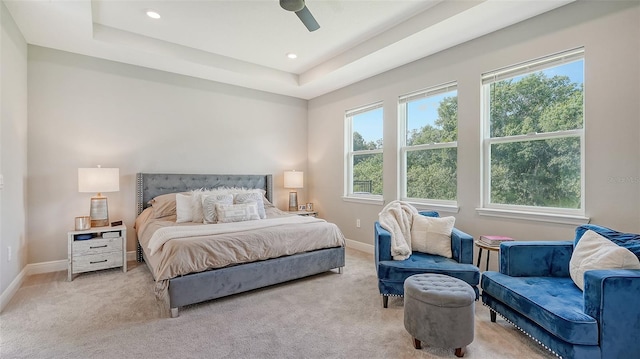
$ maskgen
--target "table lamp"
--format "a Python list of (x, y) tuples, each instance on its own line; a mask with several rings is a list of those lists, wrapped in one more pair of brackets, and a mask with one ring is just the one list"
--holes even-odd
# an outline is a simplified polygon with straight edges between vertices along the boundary
[(91, 227), (100, 227), (109, 225), (108, 208), (107, 198), (101, 192), (115, 192), (119, 191), (119, 168), (102, 168), (99, 166), (95, 168), (78, 168), (78, 192), (86, 192), (97, 193), (96, 196), (91, 197), (90, 213), (91, 223)]
[[(284, 171), (284, 187), (292, 189), (303, 188), (303, 172), (299, 172), (294, 170), (290, 171)], [(298, 211), (297, 191), (290, 191), (289, 196), (289, 211)]]

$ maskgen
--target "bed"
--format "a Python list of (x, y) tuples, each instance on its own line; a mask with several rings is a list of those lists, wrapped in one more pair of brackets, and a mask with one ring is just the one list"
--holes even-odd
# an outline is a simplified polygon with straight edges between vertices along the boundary
[[(136, 233), (138, 237), (137, 260), (146, 262), (156, 282), (156, 295), (169, 308), (171, 317), (177, 317), (180, 307), (256, 289), (305, 277), (336, 269), (341, 274), (345, 263), (344, 237), (339, 233), (341, 240), (331, 238), (326, 240), (321, 232), (310, 229), (313, 225), (319, 230), (327, 231), (338, 230), (334, 225), (318, 219), (313, 220), (302, 217), (289, 215), (275, 208), (267, 208), (268, 219), (264, 221), (251, 221), (253, 225), (281, 221), (299, 221), (288, 230), (283, 226), (277, 226), (279, 238), (284, 238), (295, 247), (300, 243), (301, 248), (293, 249), (294, 253), (271, 251), (266, 251), (270, 257), (237, 263), (221, 264), (214, 268), (197, 268), (191, 272), (184, 269), (166, 270), (167, 264), (158, 259), (160, 250), (155, 251), (156, 247), (152, 246), (149, 239), (157, 241), (157, 236), (151, 236), (153, 224), (160, 227), (178, 225), (170, 222), (176, 220), (166, 216), (166, 223), (142, 224), (151, 208), (149, 202), (159, 196), (174, 193), (184, 193), (192, 190), (204, 188), (210, 189), (234, 187), (261, 190), (268, 202), (272, 200), (272, 175), (161, 174), (145, 173), (138, 173), (136, 179), (136, 201), (138, 217), (136, 221)], [(275, 227), (263, 228), (257, 227), (253, 230), (219, 235), (237, 242), (249, 235), (254, 239), (276, 231)], [(316, 241), (324, 243), (322, 248), (310, 249), (302, 242), (303, 237), (318, 234), (322, 236)], [(200, 229), (221, 228), (227, 223), (220, 225), (215, 224), (202, 226), (196, 225), (169, 229), (192, 231), (194, 238)], [(171, 245), (176, 245), (184, 240), (174, 240)], [(172, 264), (170, 268), (180, 268), (179, 264)], [(149, 229), (139, 230), (146, 225)], [(301, 233), (297, 228), (305, 228)], [(192, 238), (186, 238), (185, 242), (189, 242)], [(286, 235), (281, 234), (286, 230)]]

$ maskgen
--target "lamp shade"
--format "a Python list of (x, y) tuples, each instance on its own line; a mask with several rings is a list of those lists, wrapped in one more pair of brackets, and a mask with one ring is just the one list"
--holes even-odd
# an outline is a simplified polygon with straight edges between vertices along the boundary
[(78, 192), (85, 192), (100, 193), (103, 192), (115, 192), (119, 191), (119, 168), (106, 168), (97, 167), (93, 168), (78, 168)]
[(285, 171), (284, 174), (284, 187), (287, 188), (303, 188), (303, 172), (293, 171)]

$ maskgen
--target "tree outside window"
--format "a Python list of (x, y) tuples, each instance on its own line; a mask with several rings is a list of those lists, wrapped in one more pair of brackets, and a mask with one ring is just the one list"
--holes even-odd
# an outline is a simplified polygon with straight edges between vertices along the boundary
[(402, 195), (403, 199), (428, 202), (455, 203), (457, 196), (457, 149), (458, 107), (456, 83), (448, 83), (399, 97), (399, 108), (401, 123), (401, 129), (404, 135), (401, 141), (401, 153), (402, 169), (401, 173)]
[(382, 102), (373, 105), (353, 110), (347, 111), (346, 116), (348, 141), (347, 170), (348, 175), (347, 182), (347, 195), (363, 197), (382, 197), (383, 189), (382, 177), (383, 173), (383, 113)]
[(583, 170), (582, 166), (584, 133), (584, 83), (583, 76), (584, 62), (582, 49), (538, 60), (496, 73), (485, 74), (483, 87), (485, 106), (488, 110), (485, 119), (484, 155), (485, 159), (485, 206), (520, 206), (566, 210), (582, 210)]

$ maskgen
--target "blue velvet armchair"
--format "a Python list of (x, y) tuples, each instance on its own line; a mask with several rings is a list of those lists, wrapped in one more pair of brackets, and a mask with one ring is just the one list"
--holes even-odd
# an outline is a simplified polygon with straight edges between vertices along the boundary
[[(399, 261), (392, 258), (391, 251), (391, 234), (381, 227), (379, 223), (375, 221), (375, 237), (374, 241), (375, 249), (375, 262), (377, 273), (379, 289), (383, 299), (383, 307), (387, 309), (389, 296), (404, 296), (404, 281), (410, 276), (415, 274), (432, 273), (448, 275), (462, 280), (470, 284), (475, 291), (478, 299), (478, 287), (480, 276), (479, 269), (473, 265), (473, 237), (455, 228), (451, 234), (452, 258), (446, 258), (441, 256), (418, 252), (414, 251), (408, 259)], [(440, 215), (436, 212), (426, 211), (418, 213), (425, 216), (436, 217)]]
[(569, 263), (575, 246), (585, 232), (591, 230), (630, 250), (640, 258), (640, 235), (622, 233), (596, 225), (584, 225), (576, 228), (576, 235), (574, 241), (541, 241), (502, 243), (500, 249), (499, 272), (484, 272), (482, 276), (482, 300), (491, 310), (491, 321), (496, 322), (496, 312), (560, 357), (581, 359), (636, 358), (640, 357), (640, 306), (637, 301), (640, 296), (640, 270), (617, 269), (613, 270), (591, 270), (584, 273), (584, 292), (574, 284), (570, 276)]

